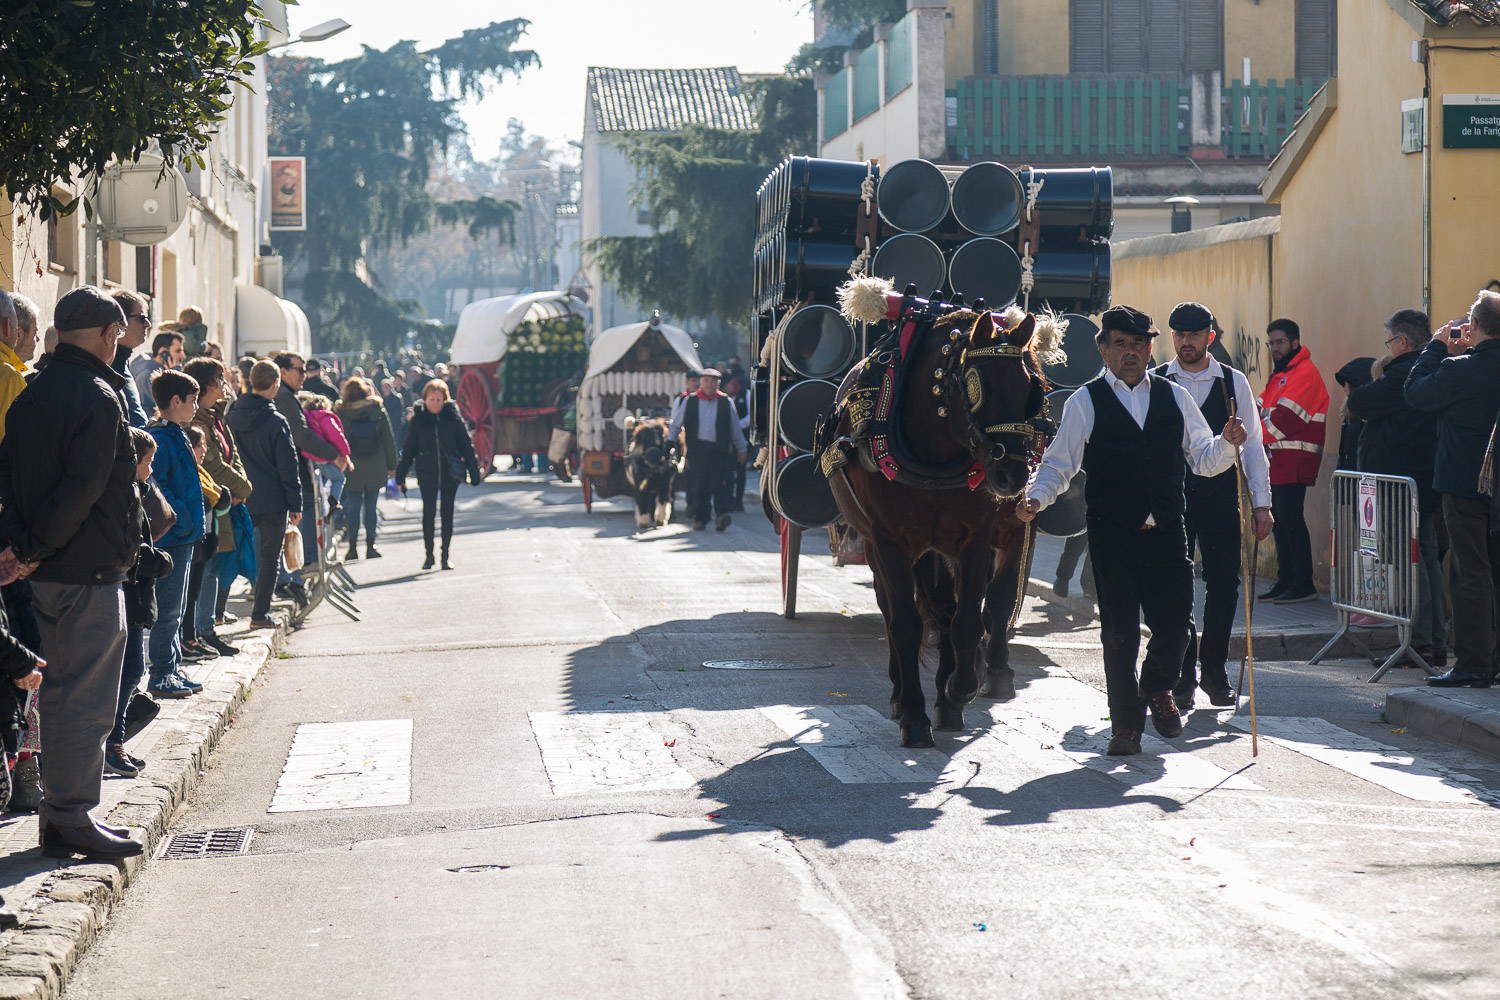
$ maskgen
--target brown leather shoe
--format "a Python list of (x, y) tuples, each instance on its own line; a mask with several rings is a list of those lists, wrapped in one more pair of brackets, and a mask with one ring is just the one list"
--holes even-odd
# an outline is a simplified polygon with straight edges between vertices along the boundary
[(1106, 753), (1110, 756), (1125, 756), (1141, 754), (1140, 731), (1125, 729), (1115, 729), (1107, 748)]
[(1171, 691), (1163, 691), (1149, 695), (1148, 700), (1152, 722), (1155, 729), (1164, 738), (1177, 738), (1183, 731), (1182, 720)]

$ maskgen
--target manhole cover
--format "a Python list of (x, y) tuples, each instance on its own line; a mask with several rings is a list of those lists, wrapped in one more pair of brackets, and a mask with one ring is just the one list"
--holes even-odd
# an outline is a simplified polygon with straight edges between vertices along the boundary
[(161, 859), (179, 859), (242, 854), (247, 853), (254, 831), (254, 827), (246, 827), (174, 834), (157, 856)]
[(701, 666), (713, 669), (740, 670), (784, 670), (826, 668), (832, 666), (831, 662), (806, 660), (749, 659), (705, 660)]

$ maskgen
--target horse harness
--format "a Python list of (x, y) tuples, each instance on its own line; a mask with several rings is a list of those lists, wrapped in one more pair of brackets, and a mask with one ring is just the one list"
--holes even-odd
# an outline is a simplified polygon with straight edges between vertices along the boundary
[[(963, 335), (954, 329), (940, 351), (944, 361), (934, 370), (930, 393), (938, 399), (937, 415), (946, 419), (950, 406), (961, 406), (967, 419), (966, 446), (970, 455), (941, 467), (928, 466), (912, 458), (903, 446), (894, 417), (905, 377), (914, 383), (916, 373), (902, 370), (914, 342), (918, 317), (907, 316), (895, 345), (890, 336), (852, 370), (853, 386), (818, 426), (814, 446), (824, 475), (830, 478), (857, 454), (863, 467), (902, 485), (924, 490), (977, 489), (984, 479), (982, 454), (997, 462), (1011, 454), (1022, 453), (1034, 467), (1045, 442), (1031, 421), (984, 426), (977, 415), (984, 402), (984, 385), (977, 366), (999, 358), (1016, 358), (1026, 367), (1031, 387), (1026, 412), (1040, 412), (1044, 385), (1040, 374), (1031, 365), (1026, 348), (1004, 344), (975, 348), (958, 344)], [(846, 409), (850, 417), (850, 435), (825, 441)]]

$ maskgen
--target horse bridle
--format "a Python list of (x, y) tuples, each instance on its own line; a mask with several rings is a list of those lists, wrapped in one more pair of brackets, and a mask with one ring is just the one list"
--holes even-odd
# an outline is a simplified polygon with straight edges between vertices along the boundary
[[(1033, 368), (1027, 348), (1005, 344), (977, 348), (958, 347), (959, 333), (955, 330), (940, 350), (945, 358), (950, 358), (955, 348), (959, 351), (956, 363), (934, 372), (937, 382), (933, 391), (951, 405), (956, 399), (963, 407), (967, 422), (967, 442), (962, 441), (975, 456), (987, 455), (991, 461), (997, 463), (1013, 453), (1000, 439), (1010, 439), (1016, 452), (1030, 465), (1034, 464), (1036, 430), (1029, 421), (1041, 412), (1044, 383), (1041, 374)], [(983, 403), (983, 383), (974, 360), (1013, 358), (1020, 360), (1028, 376), (1028, 412), (1026, 421), (984, 426), (976, 416)], [(947, 417), (947, 408), (939, 406), (939, 416)], [(1033, 408), (1031, 398), (1038, 400)]]

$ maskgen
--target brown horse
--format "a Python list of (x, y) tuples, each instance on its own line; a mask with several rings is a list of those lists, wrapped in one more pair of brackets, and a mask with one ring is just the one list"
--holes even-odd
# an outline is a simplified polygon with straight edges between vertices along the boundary
[[(919, 657), (925, 627), (934, 631), (939, 655), (935, 712), (939, 731), (961, 731), (964, 707), (979, 694), (982, 681), (991, 696), (1015, 696), (1005, 645), (1010, 609), (1003, 596), (1007, 580), (1019, 585), (1021, 528), (1013, 509), (1031, 471), (1033, 437), (1029, 421), (1039, 413), (1046, 388), (1034, 344), (1035, 318), (1012, 310), (1013, 326), (988, 311), (957, 310), (937, 318), (913, 308), (910, 294), (902, 302), (900, 322), (907, 334), (903, 387), (889, 416), (890, 438), (899, 444), (907, 474), (898, 476), (865, 454), (832, 471), (829, 481), (843, 517), (863, 536), (888, 636), (893, 717), (899, 720), (902, 746), (933, 746), (932, 729), (920, 683)], [(990, 618), (990, 677), (982, 677), (977, 656), (985, 617)], [(829, 438), (858, 436), (847, 404)], [(995, 592), (988, 615), (980, 613), (988, 588)]]

